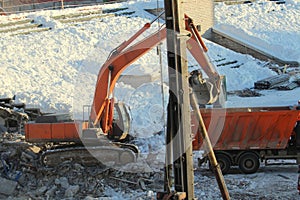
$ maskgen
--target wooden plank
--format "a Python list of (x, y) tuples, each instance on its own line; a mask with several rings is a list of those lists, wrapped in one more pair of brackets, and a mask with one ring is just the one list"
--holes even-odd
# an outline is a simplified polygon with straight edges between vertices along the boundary
[(0, 29), (0, 33), (6, 33), (16, 31), (25, 29), (29, 29), (42, 26), (42, 24), (27, 24), (29, 25), (21, 26), (16, 26), (9, 28), (1, 30)]
[(109, 9), (103, 10), (103, 13), (115, 13), (121, 11), (127, 10), (129, 8), (127, 7), (123, 8), (121, 8)]
[(43, 28), (39, 28), (26, 31), (13, 34), (10, 36), (19, 35), (24, 35), (32, 33), (41, 32), (51, 30), (51, 28), (50, 27), (47, 27)]
[(25, 19), (23, 20), (17, 20), (6, 23), (0, 23), (0, 27), (12, 26), (24, 24), (29, 23), (31, 23), (35, 21), (31, 19)]
[(299, 85), (299, 84), (295, 82), (293, 82), (283, 85), (281, 85), (276, 88), (279, 90), (292, 90), (300, 86)]
[(278, 85), (278, 84), (282, 84), (287, 81), (289, 80), (289, 75), (287, 74), (280, 74), (282, 75), (277, 75), (266, 78), (258, 81), (254, 83), (254, 88), (257, 89), (269, 89), (274, 87)]
[(64, 23), (79, 22), (88, 21), (92, 19), (107, 17), (111, 17), (116, 15), (112, 14), (103, 14), (101, 15), (96, 15), (83, 17), (79, 17), (64, 19), (58, 20), (62, 23)]
[(216, 65), (217, 67), (229, 65), (238, 63), (238, 61), (236, 60), (232, 61), (230, 61), (223, 63), (221, 63)]
[(86, 12), (74, 13), (62, 15), (52, 16), (51, 18), (58, 20), (60, 19), (64, 19), (77, 17), (89, 15), (98, 14), (102, 14), (102, 9), (98, 9), (100, 10)]

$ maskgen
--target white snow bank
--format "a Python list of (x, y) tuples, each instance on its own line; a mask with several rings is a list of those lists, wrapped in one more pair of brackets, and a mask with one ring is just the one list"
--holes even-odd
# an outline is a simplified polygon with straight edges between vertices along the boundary
[(268, 1), (260, 1), (249, 4), (233, 5), (227, 5), (220, 3), (216, 5), (215, 10), (216, 24), (215, 28), (233, 37), (268, 53), (283, 60), (300, 62), (300, 20), (300, 2), (297, 0), (290, 0), (283, 4), (276, 4), (276, 2)]
[[(296, 61), (300, 63), (300, 57), (299, 52), (294, 49), (293, 50), (291, 46), (283, 46), (283, 44), (277, 44), (269, 43), (257, 37), (251, 36), (249, 35), (241, 29), (238, 29), (231, 25), (219, 24), (221, 25), (218, 25), (214, 26), (214, 30), (219, 33), (224, 34), (229, 38), (231, 38), (254, 49), (264, 53), (265, 54), (271, 57), (279, 58), (280, 59), (284, 61)], [(299, 37), (299, 41), (300, 43), (300, 39)]]
[[(75, 116), (82, 118), (82, 106), (91, 104), (93, 97), (97, 74), (100, 68), (107, 58), (110, 51), (126, 40), (140, 29), (147, 22), (151, 22), (155, 17), (144, 11), (143, 8), (156, 8), (156, 1), (144, 1), (140, 0), (100, 6), (104, 9), (115, 8), (128, 8), (128, 11), (137, 11), (131, 16), (120, 16), (95, 19), (86, 22), (70, 23), (61, 23), (51, 17), (61, 14), (75, 13), (83, 9), (97, 9), (97, 6), (51, 11), (42, 11), (26, 14), (26, 16), (52, 28), (51, 30), (44, 32), (12, 36), (8, 34), (1, 34), (0, 41), (1, 45), (0, 50), (0, 79), (1, 89), (0, 96), (12, 96), (16, 93), (18, 102), (24, 102), (30, 107), (39, 107), (45, 112), (74, 112)], [(225, 6), (219, 3), (216, 7), (216, 16), (219, 24), (226, 26), (236, 26), (235, 30), (241, 30), (252, 36), (251, 31), (264, 42), (270, 41), (265, 37), (259, 37), (263, 34), (271, 36), (276, 33), (270, 27), (274, 26), (282, 33), (288, 33), (284, 39), (275, 35), (281, 46), (289, 46), (294, 48), (297, 53), (300, 48), (294, 40), (299, 38), (300, 32), (297, 8), (299, 8), (299, 1), (289, 1), (288, 5), (289, 13), (285, 9), (281, 10), (275, 4), (276, 12), (271, 12), (278, 15), (277, 19), (281, 16), (281, 21), (292, 23), (292, 25), (278, 26), (277, 21), (269, 18), (268, 14), (258, 7), (266, 5), (274, 5), (269, 3), (235, 6)], [(253, 87), (255, 81), (276, 74), (265, 65), (267, 64), (247, 55), (238, 54), (206, 40), (209, 50), (208, 55), (217, 68), (220, 74), (226, 76), (228, 91), (237, 90)], [(116, 87), (115, 97), (130, 104), (134, 123), (133, 132), (139, 132), (154, 127), (155, 132), (159, 131), (162, 123), (160, 111), (162, 107), (153, 105), (160, 105), (147, 98), (157, 98), (155, 102), (161, 102), (161, 90), (150, 88), (152, 94), (148, 96), (148, 88), (139, 88), (138, 92), (134, 89), (120, 82)], [(265, 96), (257, 98), (240, 98), (233, 96), (229, 96), (226, 106), (269, 105), (274, 104), (279, 105), (294, 104), (299, 98), (299, 90), (280, 92), (274, 90), (262, 92)], [(126, 70), (127, 74), (157, 73), (161, 71), (159, 57), (154, 50), (145, 55)], [(167, 70), (165, 45), (162, 45), (162, 56), (163, 82), (167, 81)], [(267, 28), (254, 20), (258, 15), (263, 20), (265, 16), (271, 25)], [(158, 29), (158, 24), (154, 23), (152, 28), (144, 34), (139, 40)], [(0, 16), (1, 23), (12, 19), (11, 18)], [(232, 65), (219, 65), (229, 61), (238, 61)], [(190, 59), (187, 65), (192, 66), (197, 65), (194, 60)], [(25, 17), (25, 14), (20, 14), (13, 17)], [(149, 117), (149, 113), (157, 113), (159, 114)], [(133, 101), (133, 95), (140, 101)], [(290, 16), (289, 11), (295, 14)]]

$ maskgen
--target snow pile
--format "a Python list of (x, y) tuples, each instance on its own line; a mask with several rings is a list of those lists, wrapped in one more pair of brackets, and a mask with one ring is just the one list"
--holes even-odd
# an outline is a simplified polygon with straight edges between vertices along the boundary
[[(30, 107), (39, 107), (45, 112), (73, 112), (75, 117), (82, 118), (82, 105), (90, 105), (93, 98), (97, 74), (99, 69), (106, 60), (111, 50), (115, 48), (135, 33), (146, 23), (155, 17), (143, 10), (147, 8), (156, 8), (156, 1), (131, 1), (121, 3), (86, 7), (85, 9), (104, 9), (129, 8), (125, 11), (136, 11), (131, 15), (100, 18), (96, 18), (86, 22), (62, 23), (52, 17), (60, 15), (79, 12), (80, 8), (37, 12), (19, 16), (33, 19), (37, 22), (52, 28), (51, 30), (44, 32), (12, 36), (3, 33), (0, 38), (1, 44), (0, 52), (1, 76), (0, 83), (2, 87), (0, 96), (12, 96), (16, 93), (18, 102), (23, 102)], [(235, 26), (240, 30), (269, 43), (280, 45), (280, 48), (272, 49), (280, 51), (285, 48), (292, 48), (299, 56), (297, 42), (299, 37), (298, 12), (294, 11), (300, 6), (298, 1), (290, 1), (285, 5), (279, 5), (266, 2), (250, 5), (226, 6), (220, 3), (216, 7), (217, 26)], [(213, 64), (217, 66), (219, 73), (226, 76), (228, 92), (253, 87), (255, 81), (276, 74), (267, 67), (268, 63), (257, 60), (250, 56), (236, 53), (205, 40), (209, 48), (208, 54)], [(133, 132), (145, 132), (150, 126), (154, 128), (153, 133), (164, 127), (158, 127), (165, 123), (157, 120), (162, 120), (162, 104), (161, 89), (151, 89), (151, 96), (157, 100), (150, 101), (146, 98), (149, 88), (145, 86), (137, 89), (131, 88), (120, 80), (115, 93), (116, 98), (125, 101), (131, 109), (133, 120)], [(242, 98), (235, 96), (229, 96), (227, 106), (293, 105), (299, 98), (299, 88), (293, 91), (287, 92), (262, 91), (263, 96), (258, 98)], [(154, 49), (126, 69), (125, 73), (133, 75), (144, 74), (159, 74), (161, 70), (159, 61), (159, 57)], [(167, 66), (165, 45), (162, 45), (162, 66), (164, 82), (167, 82)], [(220, 60), (237, 62), (236, 66), (218, 66)], [(268, 20), (267, 28), (253, 21), (258, 17)], [(139, 40), (158, 29), (159, 24), (155, 23)], [(189, 59), (189, 66), (195, 66), (190, 70), (200, 68), (193, 59)], [(279, 21), (283, 23), (287, 21), (294, 24), (288, 26), (278, 25)], [(5, 16), (0, 17), (1, 22), (10, 19)], [(277, 33), (288, 33), (283, 37), (279, 37)], [(167, 89), (163, 98), (167, 101)], [(274, 17), (279, 18), (281, 20), (273, 20)], [(272, 8), (276, 11), (268, 12)], [(160, 80), (155, 84), (161, 84)], [(157, 102), (150, 106), (153, 101)]]
[(299, 48), (300, 38), (299, 32), (300, 26), (300, 21), (298, 20), (300, 17), (300, 2), (297, 0), (289, 0), (284, 3), (278, 4), (274, 1), (258, 1), (249, 4), (233, 5), (229, 6), (221, 3), (216, 5), (215, 12), (216, 10), (216, 24), (215, 28), (235, 38), (274, 56), (287, 61), (296, 61), (300, 62), (300, 46)]

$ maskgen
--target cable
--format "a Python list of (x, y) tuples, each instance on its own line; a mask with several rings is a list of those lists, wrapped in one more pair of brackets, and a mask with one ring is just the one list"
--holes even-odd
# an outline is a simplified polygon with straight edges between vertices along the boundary
[[(161, 73), (161, 78), (160, 76), (161, 84), (162, 99), (163, 115), (162, 113), (163, 121), (163, 131), (166, 136), (166, 130), (165, 111), (165, 106), (164, 101), (165, 103), (164, 92), (164, 82), (163, 77), (164, 72), (163, 68), (162, 59), (161, 49), (162, 43), (159, 43), (157, 47), (157, 53), (159, 57), (159, 61)], [(165, 185), (168, 192), (171, 192), (171, 187), (170, 183), (169, 170), (167, 159), (167, 156), (165, 159), (165, 180), (167, 184)], [(164, 9), (157, 17), (158, 31), (161, 27), (159, 20), (159, 16), (160, 17), (165, 13)], [(157, 4), (156, 13), (159, 13), (159, 1), (157, 0)], [(167, 145), (169, 144), (165, 144), (166, 146), (166, 157), (167, 155)], [(166, 138), (165, 141), (167, 141)]]

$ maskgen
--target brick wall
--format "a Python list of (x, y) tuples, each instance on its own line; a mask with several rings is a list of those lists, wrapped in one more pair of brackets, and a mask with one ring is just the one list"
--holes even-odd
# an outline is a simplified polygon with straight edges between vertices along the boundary
[(211, 32), (211, 27), (213, 26), (214, 22), (214, 1), (212, 0), (183, 0), (183, 10), (184, 8), (186, 14), (193, 18), (195, 26), (196, 25), (200, 25), (201, 30), (200, 31), (201, 35), (205, 37), (209, 37)]

